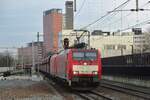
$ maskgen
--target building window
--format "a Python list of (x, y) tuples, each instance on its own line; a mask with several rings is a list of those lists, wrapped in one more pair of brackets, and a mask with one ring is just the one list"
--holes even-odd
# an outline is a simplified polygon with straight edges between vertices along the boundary
[(125, 49), (126, 49), (126, 45), (118, 45), (118, 50)]
[(104, 45), (104, 49), (107, 50), (115, 50), (115, 45)]

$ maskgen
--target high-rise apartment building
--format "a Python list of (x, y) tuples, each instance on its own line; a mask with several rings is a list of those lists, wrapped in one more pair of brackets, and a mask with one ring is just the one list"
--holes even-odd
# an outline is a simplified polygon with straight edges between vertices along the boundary
[(66, 1), (65, 8), (66, 6), (66, 11), (65, 20), (66, 20), (65, 23), (66, 21), (65, 28), (68, 29), (73, 29), (74, 27), (74, 18), (73, 5), (73, 1)]
[(59, 37), (61, 36), (62, 28), (62, 16), (63, 18), (62, 10), (60, 9), (50, 9), (52, 10), (48, 10), (44, 12), (43, 17), (43, 27), (44, 37), (44, 41), (45, 53), (47, 54), (49, 52), (57, 51), (59, 48), (59, 44), (60, 40)]

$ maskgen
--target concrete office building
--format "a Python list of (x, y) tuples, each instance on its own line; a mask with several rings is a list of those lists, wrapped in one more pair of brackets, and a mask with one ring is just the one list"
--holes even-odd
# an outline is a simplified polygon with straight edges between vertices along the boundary
[(73, 1), (66, 1), (65, 8), (66, 6), (66, 10), (65, 21), (66, 19), (65, 23), (66, 21), (65, 28), (65, 29), (69, 29), (70, 30), (74, 28), (74, 18), (73, 5)]
[(122, 35), (118, 36), (120, 35), (114, 36), (116, 35), (110, 35), (106, 36), (106, 35), (97, 36), (93, 35), (95, 36), (91, 36), (91, 46), (100, 50), (101, 51), (102, 57), (118, 56), (123, 55), (131, 54), (132, 52), (134, 41), (133, 40), (133, 35), (121, 36)]
[(46, 53), (57, 51), (59, 48), (59, 44), (60, 40), (59, 37), (61, 36), (62, 28), (62, 17), (63, 19), (62, 10), (60, 9), (50, 9), (52, 10), (48, 10), (44, 12), (43, 17), (43, 26), (44, 40), (45, 54), (48, 54)]
[(39, 42), (38, 44), (38, 42), (34, 42), (32, 45), (32, 43), (28, 43), (28, 45), (26, 47), (18, 48), (18, 58), (20, 63), (24, 62), (22, 63), (27, 64), (32, 64), (32, 60), (34, 59), (32, 59), (34, 55), (35, 60), (34, 58), (35, 63), (37, 63), (41, 61), (42, 61), (44, 51), (43, 50), (43, 42)]
[[(99, 49), (101, 51), (102, 57), (118, 56), (123, 55), (131, 54), (132, 52), (134, 42), (133, 39), (133, 35), (129, 34), (123, 35), (125, 36), (117, 35), (112, 35), (108, 32), (103, 32), (105, 33), (92, 33), (94, 34), (90, 36), (90, 46), (93, 48)], [(81, 31), (77, 33), (72, 30), (63, 30), (62, 33), (63, 37), (62, 35), (62, 41), (65, 38), (69, 38), (70, 46), (77, 42), (77, 38), (75, 37), (79, 37), (83, 32), (84, 31)], [(84, 35), (85, 36), (80, 39), (80, 42), (83, 42), (88, 43), (88, 37), (86, 32)]]
[(141, 34), (139, 35), (134, 35), (134, 52), (136, 53), (140, 53), (144, 52), (145, 47), (144, 46), (146, 42), (146, 38), (145, 34)]
[[(101, 51), (102, 57), (106, 57), (115, 56), (125, 55), (135, 53), (139, 53), (136, 51), (140, 51), (141, 50), (141, 46), (143, 46), (144, 40), (145, 40), (142, 34), (140, 35), (135, 35), (134, 32), (125, 32), (120, 35), (121, 34), (115, 33), (113, 34), (109, 32), (104, 32), (96, 30), (96, 31), (91, 33), (90, 40), (90, 46), (93, 48), (99, 49)], [(82, 31), (77, 33), (72, 30), (63, 30), (62, 33), (63, 37), (62, 35), (62, 41), (65, 38), (69, 38), (70, 45), (72, 45), (77, 41), (76, 36), (76, 35), (79, 36), (83, 33)], [(80, 42), (83, 42), (88, 43), (88, 38), (89, 37), (85, 36), (81, 38)], [(87, 35), (87, 33), (83, 34), (86, 35)]]

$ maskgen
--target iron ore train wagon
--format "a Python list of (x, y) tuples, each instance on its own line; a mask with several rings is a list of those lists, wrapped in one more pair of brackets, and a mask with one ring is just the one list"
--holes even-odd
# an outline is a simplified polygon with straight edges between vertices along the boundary
[(93, 87), (98, 86), (99, 83), (101, 79), (102, 71), (100, 52), (98, 50), (92, 49), (68, 49), (63, 51), (58, 54), (54, 54), (53, 56), (49, 57), (44, 60), (43, 61), (40, 67), (40, 71), (46, 75), (48, 77), (55, 78), (53, 79), (58, 79), (64, 82), (68, 85), (72, 87)]

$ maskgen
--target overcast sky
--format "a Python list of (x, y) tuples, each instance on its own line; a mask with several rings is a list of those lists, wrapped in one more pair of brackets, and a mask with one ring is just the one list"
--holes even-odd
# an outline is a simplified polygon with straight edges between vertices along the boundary
[[(15, 46), (19, 47), (26, 44), (27, 43), (36, 40), (36, 32), (38, 32), (42, 33), (43, 31), (43, 20), (42, 15), (43, 17), (43, 11), (53, 8), (61, 8), (64, 12), (65, 4), (65, 0), (0, 0), (0, 47), (10, 47)], [(127, 0), (85, 0), (85, 3), (83, 4), (84, 0), (77, 0), (77, 12), (78, 14), (78, 12), (82, 4), (83, 6), (78, 15), (77, 16), (75, 12), (75, 23), (76, 28), (80, 28), (90, 23), (96, 19), (97, 19), (103, 15), (110, 11), (122, 3), (126, 1)], [(121, 15), (125, 16), (130, 12), (122, 12), (124, 13), (119, 13), (115, 16), (109, 16), (104, 20), (97, 23), (88, 28), (91, 30), (92, 29), (100, 29), (110, 31), (108, 30), (114, 31), (118, 29), (118, 28), (122, 29), (135, 24), (137, 20), (134, 18), (137, 18), (136, 13), (132, 13), (128, 18), (124, 17), (122, 17), (122, 22), (120, 20), (116, 22), (113, 22), (121, 18)], [(143, 12), (138, 15), (139, 22), (142, 21), (146, 20), (149, 18), (150, 20), (150, 16), (149, 12)], [(135, 0), (131, 0), (128, 5), (124, 8), (122, 9), (126, 9), (135, 8)], [(146, 8), (150, 8), (150, 5), (145, 5), (149, 0), (139, 0), (140, 2), (140, 6), (144, 5), (143, 7)]]

